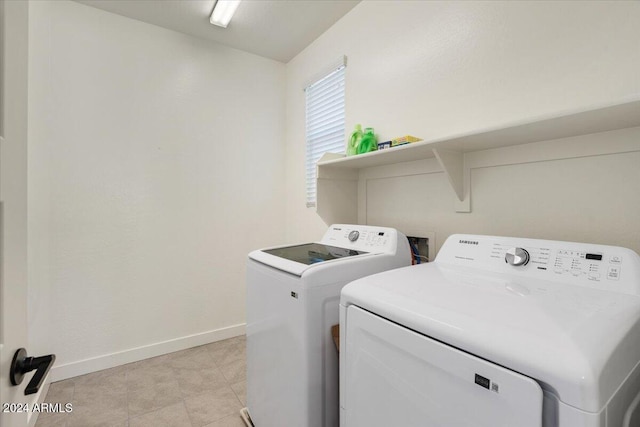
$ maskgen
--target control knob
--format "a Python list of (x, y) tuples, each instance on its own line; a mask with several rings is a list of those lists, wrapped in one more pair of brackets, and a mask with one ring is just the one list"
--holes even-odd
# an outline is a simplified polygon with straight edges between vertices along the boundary
[(358, 240), (360, 233), (356, 230), (354, 230), (350, 232), (348, 236), (349, 241), (354, 242), (357, 240)]
[(516, 266), (520, 266), (525, 265), (529, 262), (530, 258), (528, 251), (523, 248), (514, 247), (516, 248), (511, 248), (506, 251), (505, 258), (505, 262), (511, 265)]

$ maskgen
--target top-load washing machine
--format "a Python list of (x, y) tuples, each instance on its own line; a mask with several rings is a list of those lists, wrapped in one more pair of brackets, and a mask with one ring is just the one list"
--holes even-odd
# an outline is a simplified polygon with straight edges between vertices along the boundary
[(390, 228), (354, 225), (331, 225), (320, 242), (258, 250), (250, 253), (247, 266), (247, 407), (251, 420), (256, 427), (336, 427), (339, 423), (338, 380), (338, 355), (331, 336), (331, 327), (339, 322), (339, 292), (346, 283), (371, 274), (412, 264), (408, 240), (402, 233)]
[(640, 257), (633, 251), (618, 247), (541, 240), (465, 235), (455, 235), (448, 238), (433, 263), (381, 273), (352, 282), (343, 288), (341, 299), (341, 351), (340, 355), (341, 427), (636, 427), (640, 426)]

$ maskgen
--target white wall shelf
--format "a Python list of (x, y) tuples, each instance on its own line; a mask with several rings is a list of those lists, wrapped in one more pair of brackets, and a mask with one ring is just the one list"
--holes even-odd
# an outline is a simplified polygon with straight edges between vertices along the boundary
[(618, 103), (579, 111), (567, 112), (551, 116), (537, 118), (473, 132), (428, 140), (355, 156), (346, 157), (340, 154), (326, 153), (317, 164), (318, 170), (317, 212), (325, 222), (357, 222), (358, 214), (358, 186), (359, 172), (364, 169), (425, 159), (436, 158), (447, 177), (458, 200), (456, 211), (463, 212), (470, 212), (470, 189), (468, 172), (464, 166), (466, 153), (591, 134), (640, 126), (640, 97)]

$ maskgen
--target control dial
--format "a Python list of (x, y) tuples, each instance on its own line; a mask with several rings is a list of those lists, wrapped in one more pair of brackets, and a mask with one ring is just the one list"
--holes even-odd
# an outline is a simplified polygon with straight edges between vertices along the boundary
[(528, 251), (522, 248), (514, 247), (516, 248), (511, 248), (506, 251), (505, 258), (505, 262), (511, 265), (516, 266), (521, 266), (525, 265), (529, 262), (530, 258)]
[(357, 240), (358, 240), (360, 234), (358, 231), (354, 230), (350, 232), (348, 236), (349, 241), (354, 242)]

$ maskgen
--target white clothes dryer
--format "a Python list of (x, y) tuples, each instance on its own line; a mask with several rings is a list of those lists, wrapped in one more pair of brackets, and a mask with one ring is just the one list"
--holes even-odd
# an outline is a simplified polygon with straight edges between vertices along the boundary
[(394, 229), (382, 227), (338, 224), (330, 226), (320, 242), (258, 250), (250, 253), (247, 265), (247, 410), (255, 427), (336, 427), (339, 423), (338, 376), (338, 355), (331, 336), (331, 326), (339, 323), (339, 292), (345, 284), (361, 277), (411, 264), (411, 254), (407, 237)]
[(444, 244), (434, 262), (382, 273), (352, 282), (343, 288), (341, 296), (341, 325), (340, 381), (341, 427), (640, 427), (640, 257), (633, 251), (619, 247), (540, 240), (453, 234)]

